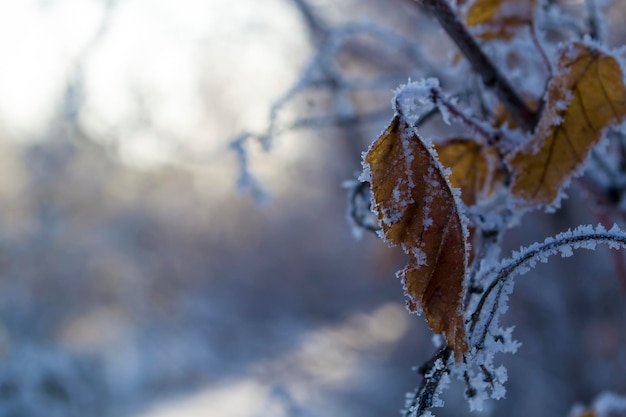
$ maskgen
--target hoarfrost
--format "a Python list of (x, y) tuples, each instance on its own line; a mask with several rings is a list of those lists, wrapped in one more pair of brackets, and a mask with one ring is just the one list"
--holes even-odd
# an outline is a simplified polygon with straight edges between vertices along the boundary
[(418, 267), (427, 265), (427, 257), (425, 253), (422, 249), (418, 248), (412, 248), (412, 252), (417, 262)]
[(431, 340), (435, 348), (439, 349), (440, 348), (444, 345), (445, 341), (445, 338), (440, 334), (434, 333)]
[(571, 257), (573, 254), (573, 249), (570, 245), (566, 245), (559, 248), (560, 253), (563, 258), (567, 257)]
[(615, 394), (613, 393), (607, 392), (602, 394), (593, 402), (593, 408), (596, 412), (599, 417), (608, 417), (613, 416), (626, 415), (626, 397)]
[(403, 85), (396, 89), (392, 103), (395, 112), (399, 114), (411, 125), (415, 124), (419, 118), (419, 115), (429, 111), (433, 109), (435, 105), (432, 98), (432, 90), (439, 90), (439, 80), (435, 78), (428, 78), (413, 82), (409, 81), (407, 84)]

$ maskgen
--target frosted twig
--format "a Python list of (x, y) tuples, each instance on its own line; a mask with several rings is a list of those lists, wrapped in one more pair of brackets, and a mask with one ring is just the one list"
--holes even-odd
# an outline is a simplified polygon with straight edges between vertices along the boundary
[(438, 105), (442, 113), (448, 114), (462, 123), (484, 138), (490, 145), (495, 145), (501, 142), (504, 134), (499, 130), (491, 128), (491, 126), (480, 121), (467, 114), (455, 105), (455, 103), (450, 100), (437, 89), (431, 91), (433, 102)]
[(230, 143), (230, 146), (236, 153), (238, 161), (239, 172), (237, 182), (239, 191), (243, 193), (250, 192), (259, 203), (263, 203), (267, 201), (269, 197), (267, 192), (263, 188), (258, 180), (250, 173), (248, 161), (248, 155), (245, 146), (247, 141), (254, 136), (248, 133), (244, 133), (239, 136)]
[(451, 354), (451, 349), (446, 346), (420, 367), (418, 371), (423, 375), (421, 384), (407, 401), (403, 415), (405, 417), (417, 417), (421, 416), (428, 410), (433, 407), (443, 377), (450, 372), (448, 365)]
[(601, 37), (599, 17), (597, 11), (597, 5), (595, 0), (585, 0), (587, 11), (587, 17), (588, 35), (593, 39), (597, 41), (602, 41)]
[(488, 271), (485, 275), (497, 274), (486, 289), (471, 316), (470, 338), (478, 324), (487, 300), (495, 288), (499, 288), (494, 305), (485, 321), (482, 333), (478, 340), (483, 343), (490, 326), (496, 315), (497, 309), (496, 305), (501, 297), (505, 282), (512, 279), (515, 275), (526, 272), (540, 261), (546, 261), (548, 257), (559, 253), (563, 256), (570, 256), (572, 250), (581, 248), (593, 250), (600, 243), (607, 243), (611, 249), (626, 248), (626, 234), (615, 225), (609, 232), (600, 225), (595, 229), (590, 226), (581, 226), (574, 230), (559, 234), (553, 238), (548, 238), (541, 244), (535, 244), (518, 252), (512, 257), (504, 260), (497, 266)]
[[(371, 210), (371, 199), (369, 195), (370, 183), (366, 182), (352, 181), (347, 184), (348, 192), (348, 218), (358, 230), (364, 230), (376, 233), (381, 229), (376, 216)], [(360, 237), (360, 232), (356, 237)], [(364, 206), (366, 206), (364, 211)]]
[(481, 243), (475, 256), (474, 261), (471, 267), (467, 287), (467, 291), (465, 294), (464, 305), (468, 305), (470, 298), (472, 294), (480, 294), (485, 290), (477, 285), (477, 277), (480, 269), (481, 261), (485, 258), (491, 247), (497, 243), (500, 237), (500, 230), (482, 230)]

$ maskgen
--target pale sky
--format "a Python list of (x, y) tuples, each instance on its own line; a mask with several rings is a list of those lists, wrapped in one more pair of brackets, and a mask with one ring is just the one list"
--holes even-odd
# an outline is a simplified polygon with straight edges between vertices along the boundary
[(93, 42), (101, 25), (107, 0), (21, 0), (0, 3), (0, 51), (3, 63), (0, 70), (0, 134), (8, 141), (32, 141), (43, 140), (70, 78), (80, 63), (84, 71), (84, 106), (80, 121), (90, 135), (102, 141), (118, 141), (122, 158), (132, 163), (152, 164), (172, 158), (170, 150), (179, 145), (200, 152), (217, 152), (227, 138), (242, 129), (257, 130), (265, 126), (271, 101), (281, 95), (295, 79), (297, 71), (305, 62), (307, 45), (296, 12), (284, 0), (116, 0), (108, 29), (97, 43)]

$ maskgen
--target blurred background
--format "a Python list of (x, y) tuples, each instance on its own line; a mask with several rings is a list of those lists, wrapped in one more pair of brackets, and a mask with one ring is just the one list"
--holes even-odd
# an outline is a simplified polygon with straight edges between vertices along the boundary
[[(451, 60), (457, 52), (440, 29), (409, 0), (25, 0), (0, 3), (0, 272), (0, 416), (241, 417), (395, 417), (421, 377), (413, 370), (436, 351), (422, 318), (407, 314), (400, 284), (393, 274), (407, 261), (370, 233), (357, 240), (347, 218), (346, 183), (360, 171), (360, 155), (390, 120), (393, 89), (410, 78), (438, 75), (446, 88), (458, 88)], [(611, 254), (604, 249), (552, 262), (519, 279), (506, 320), (517, 326), (514, 336), (524, 344), (517, 355), (501, 358), (509, 368), (508, 398), (489, 405), (483, 415), (564, 416), (575, 402), (588, 402), (602, 391), (626, 392), (626, 296), (613, 269)], [(596, 223), (599, 215), (575, 186), (559, 214), (528, 216), (523, 231), (512, 230), (503, 253), (581, 223)], [(611, 45), (624, 44), (626, 26), (624, 4), (615, 0), (606, 29)], [(442, 417), (469, 413), (460, 385), (446, 392), (446, 408), (434, 411)], [(562, 1), (575, 14), (584, 12), (584, 1)], [(425, 132), (436, 136), (442, 124), (436, 117)]]

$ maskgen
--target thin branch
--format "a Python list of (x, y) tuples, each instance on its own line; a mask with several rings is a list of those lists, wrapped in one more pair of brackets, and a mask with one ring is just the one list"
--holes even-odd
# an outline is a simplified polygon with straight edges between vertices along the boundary
[(457, 45), (476, 73), (480, 75), (486, 87), (493, 89), (496, 95), (518, 123), (525, 131), (530, 132), (535, 128), (538, 120), (538, 114), (532, 111), (513, 87), (482, 50), (452, 8), (447, 0), (416, 0), (432, 13), (446, 32)]
[(487, 254), (494, 245), (497, 244), (500, 237), (500, 230), (482, 230), (481, 242), (474, 259), (474, 262), (471, 268), (467, 286), (468, 290), (465, 294), (464, 305), (467, 306), (470, 300), (470, 297), (474, 294), (481, 294), (484, 289), (478, 285), (477, 279), (479, 270), (480, 270), (481, 261), (486, 258)]
[(391, 116), (391, 111), (388, 107), (380, 110), (359, 114), (335, 115), (312, 117), (299, 119), (275, 133), (279, 134), (283, 132), (301, 129), (332, 127), (341, 127), (345, 128), (358, 126), (363, 124), (376, 122), (382, 119), (389, 119)]
[[(451, 354), (451, 349), (446, 346), (419, 368), (419, 372), (424, 376), (420, 386), (415, 391), (411, 399), (407, 403), (403, 415), (405, 417), (416, 417), (420, 416), (426, 411), (433, 407), (433, 403), (439, 386), (444, 375), (449, 373), (448, 364)], [(443, 365), (440, 367), (437, 365)]]
[(597, 5), (595, 0), (586, 0), (587, 13), (587, 17), (588, 35), (593, 39), (597, 41), (602, 41), (601, 37), (600, 24), (597, 9)]
[[(570, 251), (565, 248), (576, 249), (580, 248), (593, 249), (600, 243), (606, 243), (612, 248), (626, 248), (626, 234), (615, 227), (608, 232), (600, 228), (592, 231), (582, 227), (572, 232), (560, 234), (553, 238), (548, 238), (542, 244), (534, 245), (521, 251), (517, 256), (502, 261), (495, 277), (482, 295), (474, 311), (471, 316), (470, 335), (473, 333), (479, 321), (487, 300), (493, 291), (498, 288), (496, 299), (487, 318), (481, 335), (479, 339), (480, 343), (484, 341), (490, 326), (496, 315), (498, 303), (504, 289), (504, 283), (525, 268), (532, 267), (541, 260), (545, 260), (547, 257), (561, 252), (564, 256), (568, 256)], [(493, 269), (485, 274), (487, 275), (494, 273)]]
[(292, 1), (302, 17), (305, 23), (311, 37), (317, 45), (321, 44), (325, 39), (329, 31), (329, 30), (326, 24), (315, 12), (310, 4), (305, 0), (292, 0)]
[(494, 146), (501, 142), (503, 135), (501, 131), (491, 128), (491, 126), (483, 123), (466, 114), (451, 101), (446, 98), (439, 90), (433, 89), (431, 93), (433, 102), (439, 106), (442, 106), (446, 112), (450, 114), (453, 118), (457, 119), (486, 140), (488, 144)]

